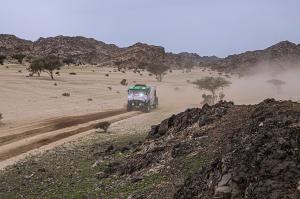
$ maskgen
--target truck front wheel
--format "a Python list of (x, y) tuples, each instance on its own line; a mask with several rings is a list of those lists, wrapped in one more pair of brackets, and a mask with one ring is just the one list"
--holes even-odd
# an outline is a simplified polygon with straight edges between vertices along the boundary
[(151, 107), (150, 108), (150, 103), (148, 103), (144, 106), (143, 111), (143, 112), (148, 113), (150, 111)]
[(133, 110), (132, 109), (132, 108), (130, 104), (127, 105), (127, 110), (128, 112)]

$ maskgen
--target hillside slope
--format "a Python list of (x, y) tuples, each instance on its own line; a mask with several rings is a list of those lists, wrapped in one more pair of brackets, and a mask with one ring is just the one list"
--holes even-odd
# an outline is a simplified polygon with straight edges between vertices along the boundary
[(97, 143), (60, 151), (46, 155), (39, 159), (34, 158), (13, 167), (1, 174), (2, 183), (0, 187), (0, 194), (1, 198), (24, 195), (33, 197), (42, 195), (50, 197), (65, 196), (99, 198), (192, 198), (210, 199), (215, 198), (222, 199), (233, 198), (258, 199), (262, 198), (279, 199), (283, 198), (296, 199), (300, 197), (300, 104), (289, 101), (276, 101), (272, 99), (268, 99), (257, 105), (235, 105), (229, 102), (221, 102), (213, 106), (206, 105), (202, 108), (192, 108), (164, 120), (158, 125), (153, 126), (145, 138), (136, 135), (132, 135), (125, 139), (103, 143)]

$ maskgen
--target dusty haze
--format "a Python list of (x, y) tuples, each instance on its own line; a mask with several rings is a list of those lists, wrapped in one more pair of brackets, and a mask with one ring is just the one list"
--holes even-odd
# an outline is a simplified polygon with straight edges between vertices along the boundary
[[(300, 101), (300, 80), (299, 76), (300, 72), (300, 64), (292, 64), (288, 63), (279, 65), (275, 64), (265, 64), (263, 63), (256, 66), (251, 70), (249, 75), (238, 78), (239, 77), (235, 77), (231, 79), (232, 83), (231, 87), (226, 91), (227, 99), (233, 100), (236, 104), (252, 104), (257, 103), (261, 101), (266, 98), (274, 98), (280, 100), (289, 100)], [(276, 79), (285, 82), (281, 87), (276, 87), (267, 81), (272, 79)]]

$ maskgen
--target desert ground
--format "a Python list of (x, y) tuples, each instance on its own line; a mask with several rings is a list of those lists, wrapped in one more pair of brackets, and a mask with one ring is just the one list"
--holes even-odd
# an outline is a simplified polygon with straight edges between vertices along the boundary
[[(268, 83), (267, 80), (276, 78), (278, 74), (263, 74), (241, 77), (236, 75), (220, 73), (206, 69), (195, 69), (188, 73), (181, 70), (174, 70), (165, 75), (163, 81), (159, 82), (145, 70), (138, 73), (128, 70), (124, 72), (111, 68), (104, 68), (93, 66), (65, 66), (59, 72), (60, 74), (55, 76), (55, 80), (51, 80), (45, 72), (39, 77), (28, 77), (27, 66), (12, 64), (1, 66), (0, 71), (0, 106), (3, 117), (0, 127), (0, 159), (2, 167), (13, 163), (17, 160), (22, 159), (28, 152), (48, 146), (50, 148), (73, 139), (84, 136), (88, 132), (94, 132), (94, 124), (100, 121), (109, 121), (113, 123), (111, 131), (117, 134), (148, 131), (155, 124), (171, 115), (192, 107), (201, 107), (202, 94), (209, 92), (199, 90), (196, 86), (189, 83), (205, 76), (223, 76), (233, 83), (228, 87), (223, 89), (226, 101), (232, 101), (236, 104), (253, 104), (267, 98), (286, 99), (298, 100), (299, 88), (294, 86), (298, 83), (298, 79), (294, 71), (287, 71), (280, 73), (281, 80), (286, 83), (280, 87), (276, 87)], [(137, 83), (146, 84), (156, 86), (159, 99), (159, 107), (149, 113), (134, 112), (126, 113), (127, 93), (128, 87)], [(125, 86), (120, 84), (121, 79), (125, 79), (129, 84)], [(69, 93), (71, 96), (63, 96), (62, 93)]]
[[(286, 99), (299, 100), (298, 95), (300, 91), (297, 86), (299, 82), (295, 71), (287, 71), (280, 73), (280, 78), (284, 83), (280, 88), (266, 82), (271, 79), (277, 79), (279, 74), (263, 74), (241, 77), (231, 74), (225, 74), (205, 69), (194, 69), (188, 73), (178, 70), (174, 70), (165, 76), (162, 82), (158, 81), (146, 71), (142, 71), (141, 74), (128, 70), (124, 73), (111, 68), (102, 68), (94, 66), (72, 67), (65, 66), (60, 71), (60, 75), (51, 80), (46, 73), (42, 73), (41, 77), (27, 77), (28, 73), (24, 65), (5, 65), (0, 67), (0, 106), (3, 117), (0, 127), (0, 167), (3, 171), (3, 197), (20, 197), (24, 194), (35, 197), (36, 192), (46, 197), (51, 197), (59, 195), (63, 197), (78, 197), (89, 196), (93, 197), (100, 192), (104, 198), (110, 198), (112, 190), (101, 189), (89, 190), (99, 186), (97, 169), (99, 162), (95, 161), (95, 155), (98, 151), (106, 151), (103, 162), (121, 160), (132, 154), (149, 133), (151, 126), (159, 123), (172, 115), (193, 107), (201, 107), (202, 94), (209, 91), (201, 91), (190, 83), (204, 76), (222, 76), (231, 81), (231, 85), (223, 90), (225, 94), (225, 100), (232, 101), (236, 104), (255, 104), (266, 98)], [(140, 83), (156, 86), (159, 99), (159, 107), (148, 113), (136, 111), (127, 112), (126, 107), (128, 86)], [(145, 179), (140, 183), (118, 184), (114, 185), (114, 180), (106, 185), (111, 187), (116, 197), (128, 195), (132, 190), (141, 189), (134, 187), (143, 183), (142, 190), (146, 192), (163, 179), (153, 179), (149, 177)], [(203, 161), (203, 157), (194, 160), (191, 164), (183, 165), (185, 169), (184, 174), (193, 173)], [(95, 128), (96, 123), (107, 121), (112, 123), (107, 133)], [(39, 171), (41, 166), (47, 172), (53, 171), (54, 177), (49, 178)], [(107, 150), (113, 145), (117, 151), (107, 157)], [(31, 183), (30, 190), (21, 184), (29, 180)], [(120, 84), (121, 79), (126, 79), (129, 84), (125, 86)], [(183, 176), (173, 183), (181, 185)], [(40, 178), (41, 178), (46, 189), (41, 188)], [(64, 93), (71, 93), (68, 97), (61, 95)], [(123, 148), (130, 151), (129, 153), (122, 152)], [(53, 184), (49, 179), (57, 181)], [(18, 168), (23, 168), (21, 174)], [(71, 176), (77, 176), (75, 181)], [(52, 189), (56, 192), (48, 191)]]

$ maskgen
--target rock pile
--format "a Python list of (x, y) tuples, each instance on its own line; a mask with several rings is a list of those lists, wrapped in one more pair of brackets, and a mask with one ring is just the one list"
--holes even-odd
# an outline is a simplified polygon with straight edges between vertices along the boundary
[(223, 147), (224, 152), (209, 165), (200, 169), (197, 173), (187, 179), (185, 183), (176, 194), (176, 198), (252, 198), (269, 198), (273, 199), (286, 198), (300, 198), (300, 193), (298, 188), (300, 177), (300, 128), (299, 123), (300, 119), (299, 104), (288, 102), (277, 102), (274, 100), (267, 100), (256, 106), (249, 116), (249, 118), (243, 122), (237, 130), (230, 135), (228, 140)]

